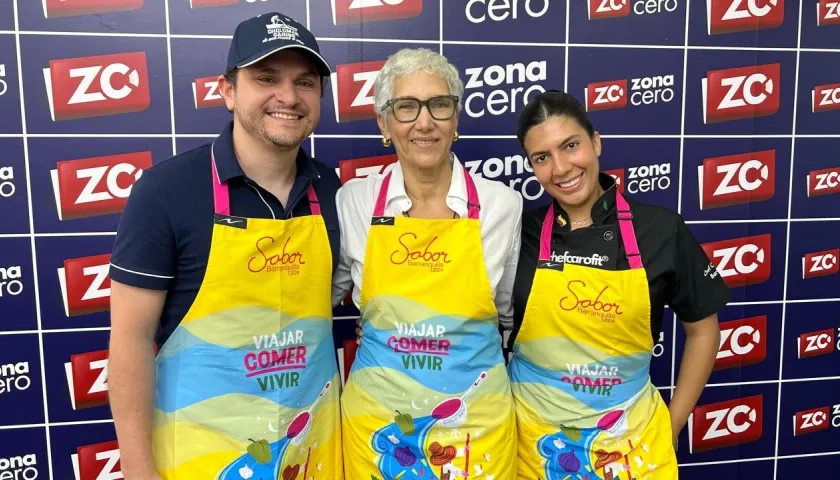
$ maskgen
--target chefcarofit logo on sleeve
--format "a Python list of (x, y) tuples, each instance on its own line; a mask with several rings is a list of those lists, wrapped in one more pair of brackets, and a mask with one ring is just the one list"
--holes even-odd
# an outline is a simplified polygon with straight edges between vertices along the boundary
[(798, 436), (826, 430), (831, 427), (836, 428), (840, 428), (840, 403), (835, 405), (825, 406), (817, 408), (796, 412), (793, 417), (794, 423), (794, 436)]
[(144, 0), (42, 0), (45, 18), (54, 18), (106, 13), (136, 10), (142, 8), (144, 4)]
[[(835, 341), (840, 340), (840, 328), (837, 329), (837, 333), (835, 335), (835, 329), (831, 328), (822, 330), (809, 332), (801, 334), (797, 338), (797, 348), (798, 358), (801, 359), (829, 354), (835, 352)], [(840, 346), (837, 346), (837, 350), (840, 351)]]
[(65, 372), (71, 399), (72, 408), (76, 410), (108, 404), (108, 365), (109, 351), (106, 349), (97, 351), (71, 355), (70, 361), (65, 363)]
[(765, 360), (767, 343), (767, 315), (752, 317), (724, 322), (720, 324), (721, 335), (719, 348), (714, 365), (714, 370), (721, 370), (758, 364)]
[(124, 478), (121, 471), (120, 454), (118, 443), (116, 440), (112, 441), (89, 445), (79, 446), (76, 453), (71, 455), (71, 459), (75, 476), (75, 480), (87, 480), (120, 479)]
[(782, 25), (785, 19), (785, 0), (768, 0), (761, 2), (754, 0), (708, 0), (706, 4), (707, 12), (708, 34), (711, 35), (776, 28)]
[(775, 63), (710, 71), (701, 81), (704, 123), (708, 124), (773, 115), (778, 112), (780, 103), (780, 91), (781, 63)]
[(840, 249), (833, 249), (824, 251), (808, 253), (803, 256), (802, 260), (803, 274), (802, 278), (806, 279), (838, 274), (840, 271)]
[(386, 62), (383, 60), (340, 65), (336, 66), (336, 72), (331, 75), (331, 82), (337, 123), (375, 118), (374, 105), (374, 85), (379, 72)]
[(544, 190), (537, 178), (533, 175), (533, 171), (526, 158), (521, 155), (516, 154), (502, 157), (492, 157), (481, 160), (470, 160), (463, 163), (471, 174), (483, 178), (501, 181), (519, 193), (526, 200), (536, 200), (543, 196)]
[(815, 113), (836, 110), (840, 110), (840, 83), (836, 83), (834, 84), (816, 86), (811, 90), (812, 108), (812, 112)]
[(151, 103), (146, 56), (145, 51), (55, 60), (51, 60), (48, 68), (43, 69), (51, 117), (55, 121), (137, 112), (147, 110)]
[(626, 107), (628, 103), (634, 106), (650, 105), (670, 102), (675, 98), (674, 86), (675, 78), (673, 74), (663, 75), (618, 80), (588, 84), (584, 93), (587, 111), (593, 111), (613, 109)]
[(840, 193), (840, 167), (834, 167), (832, 168), (810, 171), (806, 179), (807, 197), (813, 197)]
[(109, 311), (110, 306), (110, 286), (109, 269), (110, 253), (92, 256), (68, 259), (64, 261), (63, 268), (57, 269), (66, 316), (70, 317), (99, 312)]
[(772, 198), (775, 193), (775, 149), (703, 159), (703, 164), (698, 167), (699, 193), (700, 210), (705, 210), (768, 200)]
[(63, 221), (118, 213), (122, 212), (133, 185), (141, 176), (144, 170), (152, 167), (152, 156), (150, 151), (57, 162), (57, 168), (50, 171), (59, 219)]
[(495, 116), (518, 112), (535, 96), (546, 91), (541, 83), (548, 80), (548, 60), (537, 60), (533, 61), (492, 65), (466, 68), (464, 111), (472, 118), (478, 118), (486, 115)]
[(14, 168), (10, 166), (0, 166), (0, 197), (4, 198), (8, 198), (15, 194), (16, 190)]
[(840, 1), (834, 0), (819, 0), (817, 7), (817, 25), (821, 26), (840, 25)]
[(366, 177), (372, 175), (384, 175), (390, 170), (390, 166), (398, 161), (398, 155), (384, 155), (378, 156), (360, 158), (338, 161), (338, 171), (341, 183), (343, 184), (352, 179)]
[(727, 286), (736, 287), (759, 284), (769, 280), (771, 273), (771, 234), (752, 236), (707, 243), (701, 245), (707, 256), (711, 259)]
[(0, 267), (0, 298), (7, 296), (16, 296), (23, 292), (23, 288), (21, 266), (19, 265), (8, 266)]
[(411, 18), (421, 16), (423, 8), (423, 0), (331, 0), (333, 24), (337, 26), (353, 23), (363, 23), (373, 21), (391, 20)]
[(192, 87), (195, 109), (207, 108), (211, 108), (219, 106), (225, 106), (224, 98), (220, 93), (218, 81), (218, 76), (196, 78), (192, 83)]
[(763, 431), (763, 395), (754, 396), (697, 406), (689, 416), (688, 427), (690, 453), (696, 453), (738, 445), (756, 441), (762, 437)]

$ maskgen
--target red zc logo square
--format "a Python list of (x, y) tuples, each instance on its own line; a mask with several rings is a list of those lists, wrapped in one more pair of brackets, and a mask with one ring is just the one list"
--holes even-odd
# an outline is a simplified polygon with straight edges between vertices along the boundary
[(57, 269), (65, 307), (65, 312), (68, 317), (107, 311), (110, 307), (110, 287), (109, 266), (110, 254), (103, 254), (99, 255), (64, 260), (64, 268)]
[(385, 60), (350, 64), (338, 65), (335, 72), (332, 76), (332, 85), (336, 111), (336, 119), (339, 123), (344, 122), (375, 118), (374, 105), (374, 85), (379, 72), (385, 64)]
[(725, 0), (719, 1), (711, 0), (707, 2), (708, 35), (722, 34), (745, 31), (752, 31), (760, 29), (777, 28), (783, 24), (785, 17), (784, 13), (785, 7), (784, 0), (765, 0), (761, 1), (751, 0)]
[(775, 192), (775, 150), (762, 151), (704, 159), (703, 164), (698, 167), (698, 177), (700, 185), (700, 209), (704, 210), (754, 202), (764, 201), (772, 198)]
[(704, 123), (709, 124), (772, 115), (778, 111), (780, 102), (780, 87), (781, 67), (780, 63), (768, 64), (719, 70), (708, 72), (706, 78), (702, 79), (702, 88)]
[(688, 422), (689, 434), (689, 447), (690, 453), (694, 453), (733, 446), (759, 440), (762, 436), (763, 428), (763, 395), (748, 397), (699, 406), (694, 409)]
[(340, 160), (338, 163), (340, 180), (342, 184), (354, 178), (361, 178), (371, 175), (384, 174), (388, 171), (388, 167), (398, 161), (397, 155), (384, 155), (382, 156), (377, 156), (346, 160)]
[(113, 12), (137, 10), (143, 7), (144, 0), (43, 0), (44, 14), (46, 18), (54, 18), (75, 16)]
[(72, 461), (78, 465), (78, 475), (77, 480), (87, 480), (120, 479), (124, 477), (121, 472), (119, 444), (116, 440), (112, 441), (78, 447), (75, 455), (71, 457)]
[(422, 15), (423, 4), (422, 0), (332, 0), (333, 23), (337, 26), (353, 23), (361, 23), (375, 21), (403, 19), (416, 17)]
[(771, 273), (771, 234), (761, 235), (725, 240), (703, 244), (701, 246), (714, 264), (727, 286), (736, 287), (759, 284), (769, 280)]
[(821, 26), (840, 25), (840, 1), (834, 0), (819, 0), (817, 7), (817, 25)]

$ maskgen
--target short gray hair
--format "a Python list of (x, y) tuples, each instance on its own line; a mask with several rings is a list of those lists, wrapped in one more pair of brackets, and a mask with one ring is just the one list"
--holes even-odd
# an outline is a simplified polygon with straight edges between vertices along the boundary
[(374, 93), (375, 108), (377, 113), (386, 114), (383, 110), (388, 100), (392, 97), (394, 84), (397, 79), (402, 76), (419, 72), (424, 72), (439, 76), (448, 86), (449, 94), (458, 96), (457, 111), (461, 110), (464, 85), (455, 66), (450, 63), (445, 57), (436, 52), (426, 48), (418, 48), (414, 49), (402, 49), (390, 56), (376, 78)]

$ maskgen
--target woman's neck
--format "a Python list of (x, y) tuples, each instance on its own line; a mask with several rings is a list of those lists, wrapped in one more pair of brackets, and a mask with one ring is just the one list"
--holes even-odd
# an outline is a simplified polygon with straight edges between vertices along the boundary
[(413, 204), (433, 204), (444, 200), (448, 193), (451, 185), (452, 171), (452, 165), (450, 161), (446, 161), (433, 168), (418, 168), (404, 164), (401, 165), (404, 179), (406, 193), (411, 200)]
[(573, 228), (580, 225), (587, 226), (590, 220), (593, 207), (597, 200), (603, 195), (604, 191), (600, 185), (597, 185), (588, 199), (582, 204), (573, 206), (565, 205), (559, 202), (558, 203), (565, 212), (566, 213)]

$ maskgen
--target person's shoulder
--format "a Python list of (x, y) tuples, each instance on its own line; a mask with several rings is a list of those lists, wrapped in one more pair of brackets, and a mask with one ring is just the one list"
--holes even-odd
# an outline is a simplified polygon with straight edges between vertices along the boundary
[(210, 180), (210, 143), (179, 153), (155, 164), (150, 168), (145, 170), (137, 183), (143, 183), (146, 188), (151, 188), (163, 194), (193, 194), (187, 187), (194, 185), (193, 183), (203, 179)]
[(642, 202), (637, 199), (625, 196), (633, 214), (634, 223), (642, 223), (663, 229), (667, 228), (673, 230), (685, 226), (685, 222), (682, 216), (675, 210), (660, 205)]
[(319, 176), (320, 181), (319, 186), (324, 191), (332, 190), (333, 195), (341, 186), (340, 180), (335, 168), (331, 167), (324, 162), (315, 157), (309, 157), (309, 160), (316, 170)]
[(337, 192), (336, 199), (337, 207), (341, 215), (346, 216), (350, 214), (360, 215), (364, 217), (372, 215), (375, 195), (378, 187), (381, 183), (387, 171), (386, 172), (360, 177), (353, 178), (348, 180), (341, 185)]

